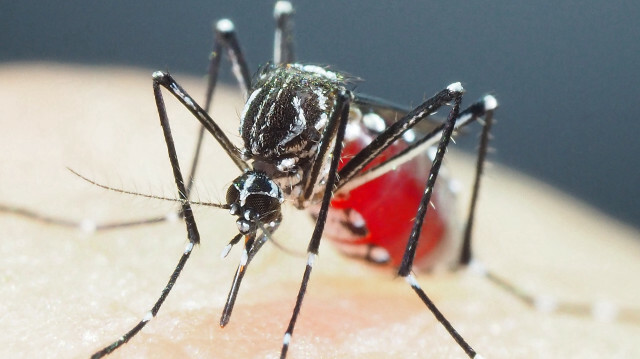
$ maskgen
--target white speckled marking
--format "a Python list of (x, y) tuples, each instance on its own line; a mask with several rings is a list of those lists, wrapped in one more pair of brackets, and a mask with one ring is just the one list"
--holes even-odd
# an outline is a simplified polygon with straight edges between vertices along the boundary
[(322, 89), (318, 88), (313, 91), (316, 96), (318, 97), (317, 102), (318, 100), (318, 105), (321, 110), (326, 110), (326, 103), (328, 99), (325, 95)]
[[(302, 107), (302, 99), (297, 96), (292, 99), (292, 104), (297, 113), (296, 117), (289, 127), (289, 131), (285, 137), (279, 142), (279, 146), (283, 147), (294, 138), (300, 135), (304, 130), (306, 126), (306, 120), (303, 108)], [(275, 101), (274, 104), (275, 107)]]
[(223, 259), (226, 258), (230, 251), (232, 247), (232, 245), (231, 244), (227, 244), (223, 249), (220, 256), (222, 260)]
[(188, 254), (189, 253), (193, 250), (194, 244), (191, 242), (190, 242), (185, 246), (184, 253), (184, 254)]
[(592, 315), (595, 320), (603, 322), (614, 322), (618, 314), (618, 309), (616, 305), (610, 302), (606, 301), (599, 301), (594, 303), (591, 312)]
[(304, 111), (301, 106), (301, 102), (302, 102), (301, 98), (297, 96), (293, 98), (292, 103), (298, 115), (297, 117), (297, 121), (294, 123), (294, 127), (291, 129), (293, 132), (298, 134), (301, 133), (306, 123), (306, 119), (305, 116)]
[(284, 336), (283, 340), (283, 344), (285, 345), (289, 345), (289, 344), (291, 340), (291, 335), (290, 333), (286, 333)]
[(415, 131), (411, 129), (410, 129), (406, 131), (402, 136), (405, 141), (409, 143), (413, 143), (415, 141), (416, 137)]
[(475, 275), (482, 276), (486, 276), (487, 272), (487, 270), (483, 263), (475, 259), (472, 259), (469, 263), (467, 267), (468, 272)]
[(281, 160), (280, 160), (277, 165), (278, 170), (282, 172), (285, 172), (293, 168), (297, 162), (295, 158), (286, 158)]
[(309, 267), (313, 267), (315, 260), (317, 256), (317, 255), (313, 253), (309, 253), (308, 255), (308, 259), (307, 264)]
[(230, 20), (225, 18), (220, 20), (216, 23), (216, 29), (221, 32), (233, 32), (235, 29), (233, 22)]
[(79, 226), (82, 231), (86, 233), (93, 233), (95, 232), (97, 228), (97, 224), (94, 221), (86, 219), (82, 221)]
[(557, 302), (555, 298), (551, 296), (545, 295), (540, 295), (535, 297), (534, 298), (534, 305), (535, 309), (541, 312), (546, 313), (550, 313), (556, 310), (557, 306)]
[(320, 131), (325, 128), (327, 123), (328, 123), (328, 117), (326, 112), (322, 112), (318, 120), (315, 125), (316, 130)]
[(246, 249), (246, 247), (243, 251), (240, 261), (240, 265), (243, 266), (245, 266), (247, 264), (248, 260), (248, 253)]
[(494, 110), (494, 109), (498, 107), (498, 103), (496, 98), (494, 96), (490, 95), (486, 95), (483, 99), (485, 110), (486, 111)]
[(148, 311), (145, 315), (143, 319), (141, 320), (144, 322), (149, 322), (153, 317), (152, 312), (150, 311)]
[(283, 15), (285, 15), (293, 13), (293, 8), (292, 4), (288, 1), (279, 1), (275, 3), (274, 12), (274, 17), (278, 18), (279, 17)]
[(293, 64), (292, 66), (306, 72), (313, 73), (321, 76), (331, 80), (338, 80), (338, 77), (336, 73), (325, 69), (322, 67), (314, 65), (309, 65)]
[(383, 118), (374, 112), (363, 115), (362, 120), (365, 126), (369, 129), (373, 131), (378, 133), (382, 133), (386, 128), (386, 124)]
[(374, 247), (369, 254), (370, 256), (375, 262), (380, 263), (385, 263), (390, 260), (390, 255), (387, 250), (382, 247)]
[(460, 93), (464, 92), (464, 89), (460, 82), (457, 82), (453, 83), (448, 86), (447, 85), (447, 90), (448, 90), (452, 92), (456, 92)]
[(246, 114), (255, 98), (262, 90), (262, 88), (257, 88), (257, 89), (253, 91), (247, 100), (242, 111), (240, 119), (241, 119), (240, 129), (242, 132), (242, 121), (244, 121)]
[(250, 193), (247, 189), (251, 187), (252, 186), (255, 179), (255, 175), (249, 175), (251, 176), (247, 176), (247, 178), (244, 184), (243, 188), (239, 189), (240, 191), (239, 196), (240, 194), (240, 207), (244, 207), (246, 200), (250, 194)]
[(166, 221), (171, 223), (176, 222), (179, 218), (178, 212), (172, 211), (170, 212), (169, 212), (165, 215), (165, 219)]
[(189, 106), (191, 108), (195, 108), (195, 107), (194, 103), (190, 97), (184, 97), (184, 100), (187, 106)]
[(412, 274), (410, 274), (406, 276), (405, 279), (412, 287), (416, 288), (420, 288), (420, 286), (415, 278)]

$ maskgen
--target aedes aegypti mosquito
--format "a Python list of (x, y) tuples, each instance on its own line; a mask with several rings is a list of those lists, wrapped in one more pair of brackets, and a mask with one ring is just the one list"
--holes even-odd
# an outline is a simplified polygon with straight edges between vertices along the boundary
[[(308, 259), (295, 305), (282, 342), (281, 357), (286, 357), (323, 235), (337, 243), (345, 253), (371, 262), (392, 264), (470, 359), (480, 357), (472, 347), (454, 328), (422, 289), (412, 274), (413, 268), (440, 265), (455, 267), (467, 265), (471, 260), (471, 231), (480, 178), (488, 146), (489, 133), (497, 101), (491, 94), (461, 111), (461, 104), (464, 90), (459, 82), (451, 84), (413, 109), (406, 109), (375, 98), (356, 93), (349, 89), (349, 76), (325, 67), (294, 62), (292, 20), (293, 8), (288, 1), (278, 1), (275, 6), (276, 30), (273, 62), (264, 66), (252, 77), (237, 40), (232, 22), (224, 19), (217, 22), (215, 46), (209, 69), (209, 81), (203, 108), (166, 72), (153, 73), (153, 89), (165, 140), (181, 204), (180, 216), (185, 220), (189, 242), (160, 297), (140, 322), (114, 342), (94, 354), (93, 358), (100, 358), (112, 352), (133, 338), (158, 312), (180, 274), (200, 236), (191, 208), (190, 195), (199, 155), (196, 151), (189, 176), (185, 179), (178, 160), (161, 90), (166, 89), (184, 105), (202, 125), (201, 140), (205, 130), (215, 138), (241, 172), (228, 189), (225, 204), (216, 205), (235, 216), (238, 232), (225, 248), (224, 254), (244, 238), (244, 250), (220, 322), (222, 326), (228, 323), (244, 275), (252, 259), (278, 228), (282, 219), (281, 206), (286, 199), (299, 209), (306, 209), (317, 221), (308, 245)], [(464, 236), (456, 238), (448, 233), (448, 212), (428, 209), (450, 199), (451, 193), (442, 179), (436, 183), (452, 132), (480, 119), (484, 118), (470, 210)], [(246, 99), (240, 118), (240, 134), (244, 148), (237, 148), (208, 114), (219, 71), (221, 57), (224, 52), (230, 60), (234, 74)], [(435, 111), (451, 105), (446, 121), (438, 121), (432, 117)], [(396, 204), (392, 212), (380, 212), (386, 200)], [(406, 225), (385, 226), (389, 221)]]
[[(357, 94), (348, 89), (349, 76), (323, 67), (295, 62), (291, 18), (293, 11), (290, 2), (280, 1), (275, 4), (276, 31), (273, 62), (262, 67), (252, 79), (230, 20), (224, 19), (217, 22), (214, 54), (210, 64), (208, 89), (204, 108), (199, 106), (167, 72), (153, 73), (153, 88), (161, 124), (182, 206), (181, 215), (185, 220), (189, 242), (165, 289), (153, 307), (135, 327), (111, 344), (93, 355), (98, 358), (110, 353), (131, 339), (156, 315), (200, 238), (189, 197), (198, 155), (196, 154), (190, 177), (185, 182), (177, 157), (161, 90), (165, 88), (181, 102), (219, 143), (241, 172), (228, 189), (225, 204), (219, 206), (237, 217), (238, 233), (225, 248), (225, 254), (244, 237), (245, 242), (243, 253), (220, 323), (222, 327), (228, 323), (242, 279), (251, 260), (277, 229), (282, 219), (281, 206), (286, 197), (297, 208), (310, 210), (317, 219), (307, 250), (308, 259), (295, 306), (282, 342), (281, 357), (286, 356), (325, 228), (329, 237), (339, 242), (348, 253), (376, 262), (390, 262), (398, 266), (398, 275), (404, 277), (423, 302), (470, 358), (480, 357), (453, 327), (421, 288), (412, 274), (415, 259), (427, 262), (443, 261), (442, 247), (461, 248), (460, 252), (448, 258), (462, 265), (468, 264), (471, 258), (470, 232), (476, 198), (474, 193), (465, 238), (459, 246), (446, 245), (446, 217), (427, 214), (430, 203), (439, 200), (434, 190), (444, 155), (454, 130), (485, 117), (474, 192), (478, 189), (493, 113), (498, 103), (491, 94), (464, 110), (460, 109), (464, 89), (460, 83), (453, 83), (411, 111), (407, 111), (376, 99)], [(237, 148), (208, 114), (209, 104), (216, 84), (222, 52), (227, 54), (238, 82), (247, 100), (240, 116), (240, 134), (244, 148)], [(400, 193), (411, 193), (413, 199), (401, 200), (409, 212), (395, 211), (407, 219), (416, 217), (411, 229), (410, 222), (391, 236), (374, 227), (382, 220), (382, 213), (366, 210), (375, 204), (361, 204), (357, 191), (387, 183), (393, 175)], [(446, 121), (438, 122), (429, 117), (441, 108), (453, 104)], [(384, 200), (399, 200), (392, 190), (376, 196)], [(413, 128), (420, 123), (430, 131), (419, 135)], [(437, 142), (435, 153), (429, 158), (425, 151)], [(417, 167), (420, 162), (431, 162), (431, 168)], [(390, 169), (406, 162), (404, 171)], [(397, 175), (411, 180), (399, 185)], [(415, 192), (416, 183), (424, 188)]]

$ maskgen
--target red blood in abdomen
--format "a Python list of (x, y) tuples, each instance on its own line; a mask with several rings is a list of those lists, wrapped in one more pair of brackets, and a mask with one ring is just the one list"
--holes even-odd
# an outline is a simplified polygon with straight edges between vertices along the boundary
[[(361, 214), (365, 221), (368, 232), (367, 236), (356, 243), (361, 244), (365, 243), (383, 247), (389, 252), (391, 264), (396, 266), (400, 264), (413, 226), (416, 213), (429, 173), (431, 162), (427, 154), (423, 153), (387, 173), (352, 190), (348, 193), (338, 193), (331, 202), (333, 208), (352, 209)], [(445, 222), (434, 208), (430, 207), (427, 212), (421, 231), (421, 235), (415, 258), (416, 264), (431, 251), (443, 239), (445, 231)], [(386, 159), (406, 148), (406, 144), (400, 140), (375, 159), (365, 170), (382, 162)], [(366, 146), (363, 140), (347, 142), (343, 151), (343, 159), (349, 159)], [(438, 209), (438, 203), (434, 193), (431, 200)], [(341, 167), (348, 161), (343, 160)], [(332, 238), (341, 242), (341, 238)]]

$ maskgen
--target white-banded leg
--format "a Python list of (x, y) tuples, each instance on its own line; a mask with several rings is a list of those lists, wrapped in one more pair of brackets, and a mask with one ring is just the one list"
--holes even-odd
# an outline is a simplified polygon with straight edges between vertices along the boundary
[[(161, 295), (154, 305), (151, 310), (148, 311), (137, 325), (114, 342), (91, 356), (92, 359), (96, 359), (101, 358), (109, 354), (127, 342), (137, 334), (154, 317), (155, 317), (164, 301), (170, 292), (188, 259), (189, 258), (194, 246), (197, 242), (190, 238), (189, 242), (186, 246), (180, 259)], [(197, 228), (195, 233), (197, 236)]]
[[(214, 45), (212, 55), (211, 53), (208, 69), (208, 79), (203, 110), (209, 113), (211, 103), (217, 82), (220, 68), (220, 63), (223, 51), (225, 52), (231, 63), (231, 68), (245, 99), (247, 98), (249, 89), (251, 85), (251, 76), (248, 65), (239, 44), (233, 22), (228, 19), (221, 19), (214, 24)], [(198, 134), (196, 146), (192, 160), (186, 188), (188, 198), (192, 187), (198, 165), (205, 129), (201, 126)]]
[(339, 173), (340, 181), (339, 185), (348, 185), (349, 181), (357, 177), (364, 167), (381, 153), (391, 144), (398, 139), (409, 129), (432, 114), (438, 109), (452, 101), (454, 105), (441, 129), (434, 130), (439, 134), (440, 139), (425, 188), (424, 194), (419, 204), (412, 229), (398, 274), (406, 279), (418, 296), (469, 357), (474, 358), (477, 354), (455, 329), (420, 287), (411, 272), (419, 237), (424, 219), (444, 156), (447, 147), (450, 141), (456, 122), (460, 114), (460, 105), (463, 93), (463, 89), (460, 83), (454, 83), (423, 103), (404, 117), (391, 125), (345, 165)]
[(429, 207), (430, 200), (445, 153), (455, 126), (455, 121), (458, 116), (459, 108), (462, 98), (462, 87), (460, 86), (458, 93), (454, 100), (454, 106), (448, 118), (442, 131), (442, 136), (436, 152), (426, 184), (424, 193), (417, 210), (414, 223), (400, 267), (398, 270), (398, 275), (404, 277), (423, 302), (452, 337), (470, 358), (477, 358), (476, 352), (455, 329), (433, 302), (422, 289), (411, 273), (416, 250), (423, 223), (424, 218)]
[(596, 321), (609, 323), (612, 322), (617, 322), (635, 325), (640, 325), (640, 309), (633, 307), (620, 307), (614, 303), (609, 301), (583, 302), (570, 302), (564, 301), (552, 295), (547, 294), (533, 293), (526, 290), (514, 283), (486, 268), (477, 259), (472, 259), (468, 265), (468, 269), (471, 273), (485, 278), (502, 290), (511, 295), (533, 310), (537, 311), (544, 314), (564, 314), (584, 318), (591, 318)]
[(477, 157), (475, 173), (468, 215), (463, 237), (463, 243), (461, 251), (459, 263), (462, 265), (468, 265), (472, 259), (472, 249), (471, 245), (472, 233), (481, 178), (486, 160), (487, 153), (489, 149), (489, 143), (491, 136), (490, 132), (493, 124), (493, 119), (494, 111), (497, 106), (497, 102), (493, 96), (488, 95), (484, 97), (485, 107), (485, 112), (482, 131), (480, 136), (480, 140), (477, 152)]
[(76, 229), (86, 233), (92, 233), (98, 231), (104, 231), (114, 229), (118, 229), (135, 226), (149, 224), (159, 223), (167, 221), (174, 221), (178, 219), (178, 214), (174, 212), (170, 212), (165, 216), (161, 216), (132, 221), (120, 222), (113, 222), (97, 223), (93, 220), (87, 219), (76, 221), (53, 216), (36, 212), (32, 210), (15, 206), (0, 204), (0, 212), (5, 214), (14, 215), (38, 222)]
[[(564, 302), (553, 296), (536, 294), (529, 292), (486, 268), (472, 256), (471, 247), (472, 229), (480, 185), (480, 181), (489, 147), (490, 134), (493, 122), (493, 116), (498, 104), (497, 100), (491, 95), (486, 95), (468, 107), (457, 116), (455, 123), (455, 130), (461, 129), (477, 120), (484, 126), (480, 135), (476, 165), (468, 216), (464, 232), (462, 249), (460, 253), (459, 263), (467, 268), (470, 272), (485, 278), (502, 290), (506, 292), (533, 309), (545, 313), (557, 313), (566, 314), (582, 317), (591, 317), (595, 320), (608, 322), (613, 321), (618, 321), (637, 325), (640, 321), (640, 311), (635, 308), (621, 308), (610, 302), (581, 303), (573, 302)], [(423, 151), (434, 144), (442, 137), (443, 124), (435, 126), (427, 133), (404, 150), (381, 163), (360, 173), (348, 182), (340, 184), (338, 188), (351, 188), (385, 173), (388, 169), (396, 167), (411, 158), (413, 153)], [(356, 103), (379, 110), (389, 108), (396, 113), (405, 113), (409, 111), (378, 99), (365, 97), (361, 101), (357, 96)]]
[[(417, 154), (424, 152), (437, 143), (441, 138), (445, 123), (439, 123), (435, 124), (431, 122), (427, 124), (428, 130), (420, 132), (420, 137), (414, 140), (408, 147), (373, 167), (349, 175), (349, 179), (345, 180), (341, 176), (336, 189), (350, 188), (354, 188), (366, 182), (374, 179), (410, 160)], [(486, 95), (481, 99), (468, 107), (457, 116), (455, 123), (455, 131), (460, 130), (486, 116), (491, 112), (491, 117), (497, 103), (497, 101), (492, 95)], [(361, 102), (359, 97), (355, 99), (357, 104), (375, 108), (379, 111), (387, 106), (384, 102), (379, 104), (370, 101), (377, 101), (378, 99), (367, 98), (365, 102)], [(392, 109), (394, 115), (403, 115), (399, 121), (403, 121), (411, 111), (402, 109)], [(364, 163), (357, 166), (358, 168), (367, 166), (376, 157), (372, 156), (359, 156)], [(412, 126), (419, 126), (421, 122), (415, 122)], [(385, 146), (388, 146), (394, 142), (385, 142)], [(420, 121), (428, 120), (428, 117), (423, 117)], [(406, 131), (410, 128), (402, 128), (402, 131)]]
[[(214, 47), (209, 61), (207, 86), (203, 111), (208, 114), (217, 83), (222, 53), (226, 52), (231, 64), (232, 70), (245, 98), (251, 83), (251, 75), (247, 64), (238, 42), (233, 23), (227, 19), (222, 19), (214, 24)], [(40, 222), (71, 228), (76, 228), (87, 233), (132, 227), (142, 225), (176, 221), (183, 216), (182, 211), (172, 211), (166, 215), (128, 221), (124, 221), (100, 223), (88, 219), (75, 221), (39, 213), (25, 208), (0, 204), (0, 212), (16, 215)], [(201, 126), (199, 132), (195, 149), (185, 189), (186, 198), (189, 199), (198, 164), (205, 128)], [(98, 184), (72, 171), (77, 175), (87, 181), (106, 189), (122, 192), (128, 192)], [(136, 193), (130, 193), (136, 195), (143, 195)]]
[[(112, 343), (94, 354), (91, 358), (100, 358), (112, 352), (127, 342), (137, 334), (152, 318), (156, 316), (161, 306), (169, 294), (192, 252), (194, 245), (199, 244), (200, 240), (199, 234), (190, 203), (188, 200), (184, 180), (181, 172), (166, 110), (161, 91), (160, 86), (168, 86), (173, 94), (189, 103), (190, 97), (167, 75), (157, 72), (154, 76), (153, 89), (161, 125), (162, 127), (174, 178), (178, 191), (179, 197), (182, 202), (182, 207), (181, 212), (184, 218), (189, 242), (185, 248), (182, 255), (167, 284), (163, 290), (160, 296), (151, 309), (136, 326)], [(195, 102), (191, 102), (191, 107), (199, 107)], [(204, 110), (200, 109), (204, 114)]]
[[(335, 144), (331, 152), (331, 160), (326, 182), (326, 189), (324, 193), (315, 227), (307, 249), (308, 255), (308, 259), (303, 276), (292, 315), (285, 333), (283, 340), (283, 345), (281, 351), (281, 358), (285, 358), (289, 347), (290, 342), (306, 291), (315, 259), (317, 256), (320, 243), (325, 224), (334, 186), (337, 182), (338, 168), (346, 126), (348, 121), (350, 94), (347, 90), (339, 94), (336, 103), (336, 107), (329, 122), (329, 127), (325, 132), (325, 137), (321, 142), (324, 147), (328, 148), (330, 142)], [(335, 137), (334, 141), (330, 138), (335, 132)], [(324, 153), (326, 149), (320, 149), (319, 153)]]
[(182, 207), (181, 212), (186, 223), (188, 243), (179, 261), (161, 295), (151, 309), (137, 325), (114, 342), (93, 355), (94, 358), (99, 358), (110, 353), (134, 337), (158, 312), (161, 306), (173, 287), (192, 251), (194, 246), (200, 242), (199, 233), (187, 194), (185, 184), (180, 167), (161, 90), (161, 86), (168, 90), (199, 120), (206, 130), (210, 132), (240, 169), (248, 168), (247, 164), (239, 157), (238, 151), (208, 114), (177, 84), (169, 74), (157, 71), (153, 76), (153, 91), (172, 169)]
[[(396, 141), (401, 138), (404, 133), (419, 123), (435, 113), (440, 108), (456, 98), (463, 91), (460, 83), (454, 83), (427, 100), (400, 119), (391, 125), (380, 134), (368, 145), (347, 162), (339, 171), (339, 181), (336, 188), (340, 188), (348, 184), (351, 180), (360, 175), (362, 170), (371, 162), (385, 150)], [(426, 135), (432, 137), (436, 134), (443, 132), (444, 124), (434, 130), (431, 135)], [(455, 117), (453, 120), (455, 124)]]
[(274, 7), (274, 18), (276, 22), (276, 27), (274, 39), (274, 49), (273, 62), (277, 65), (291, 63), (295, 61), (294, 47), (293, 24), (292, 18), (294, 13), (293, 5), (288, 1), (277, 1)]

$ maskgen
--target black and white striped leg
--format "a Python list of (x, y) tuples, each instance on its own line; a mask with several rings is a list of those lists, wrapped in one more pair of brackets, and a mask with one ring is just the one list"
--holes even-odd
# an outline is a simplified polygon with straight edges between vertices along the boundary
[[(251, 168), (240, 156), (240, 152), (210, 116), (169, 74), (165, 72), (158, 71), (153, 74), (154, 86), (154, 91), (159, 85), (166, 89), (183, 104), (216, 140), (239, 169), (243, 172)], [(158, 92), (161, 100), (161, 94)]]
[[(173, 211), (164, 216), (123, 222), (121, 221), (109, 223), (97, 223), (88, 219), (80, 221), (75, 221), (42, 214), (23, 208), (7, 205), (0, 204), (0, 213), (12, 214), (40, 222), (59, 226), (75, 228), (81, 230), (86, 233), (92, 233), (98, 231), (104, 231), (124, 228), (142, 225), (169, 222), (175, 222), (181, 218), (181, 214)], [(172, 202), (184, 202), (180, 199), (172, 198), (147, 194), (116, 188), (102, 184), (88, 178), (69, 168), (70, 172), (89, 183), (101, 188), (118, 193)], [(229, 209), (229, 205), (214, 203), (195, 201), (190, 201), (191, 204), (225, 209)]]
[(430, 200), (445, 153), (455, 126), (455, 122), (458, 115), (463, 91), (461, 86), (452, 86), (448, 87), (454, 94), (454, 105), (443, 128), (441, 137), (425, 188), (424, 193), (417, 210), (414, 223), (400, 267), (398, 271), (398, 275), (404, 277), (422, 301), (458, 344), (470, 358), (477, 358), (475, 351), (455, 329), (421, 288), (411, 273), (416, 250), (424, 218), (429, 207)]
[[(315, 227), (307, 249), (308, 255), (308, 259), (295, 305), (291, 318), (283, 339), (283, 344), (281, 352), (281, 358), (285, 358), (287, 353), (296, 322), (301, 309), (301, 306), (304, 298), (314, 262), (317, 256), (320, 243), (327, 217), (329, 206), (333, 193), (334, 186), (337, 182), (337, 170), (340, 159), (345, 131), (348, 120), (350, 95), (347, 90), (339, 94), (336, 105), (336, 109), (329, 123), (337, 126), (337, 129), (327, 129), (325, 133), (329, 134), (336, 133), (331, 158), (326, 185), (326, 189), (323, 196)], [(327, 142), (333, 142), (322, 140), (323, 145), (328, 146)]]
[[(182, 202), (182, 213), (185, 221), (187, 232), (187, 236), (189, 241), (179, 261), (162, 293), (152, 308), (137, 325), (110, 345), (95, 353), (91, 358), (100, 358), (112, 352), (127, 342), (137, 334), (152, 318), (156, 316), (161, 306), (169, 294), (187, 261), (190, 256), (194, 246), (200, 242), (199, 234), (191, 206), (186, 195), (186, 190), (183, 177), (180, 168), (167, 114), (160, 87), (162, 84), (161, 79), (166, 79), (168, 78), (159, 74), (154, 77), (153, 89), (161, 125), (163, 132), (174, 177), (178, 191), (179, 197)], [(173, 83), (173, 89), (183, 95), (182, 99), (190, 99), (186, 93), (181, 92), (175, 83)]]
[(492, 96), (488, 95), (484, 98), (486, 104), (485, 107), (486, 111), (484, 116), (483, 127), (479, 143), (475, 175), (467, 220), (463, 237), (463, 243), (459, 263), (467, 266), (472, 259), (472, 253), (471, 242), (472, 232), (481, 179), (486, 159), (487, 153), (489, 149), (489, 143), (491, 136), (490, 132), (493, 124), (493, 117), (494, 111), (497, 106), (497, 102)]
[(97, 352), (90, 357), (93, 359), (101, 358), (109, 354), (121, 346), (126, 343), (138, 333), (157, 314), (161, 306), (171, 290), (181, 272), (191, 253), (195, 243), (191, 241), (187, 244), (183, 253), (167, 284), (163, 290), (159, 298), (154, 305), (151, 310), (147, 312), (141, 321), (133, 328), (110, 345)]
[[(226, 52), (231, 64), (232, 70), (244, 96), (246, 99), (251, 83), (251, 73), (239, 44), (233, 23), (227, 19), (221, 19), (214, 24), (214, 45), (208, 68), (208, 80), (203, 110), (208, 114), (217, 82), (222, 54)], [(40, 222), (66, 227), (77, 228), (87, 233), (152, 224), (175, 221), (183, 216), (182, 212), (177, 213), (172, 212), (167, 215), (123, 222), (103, 223), (97, 223), (91, 220), (76, 221), (43, 214), (28, 209), (7, 205), (0, 205), (0, 212), (16, 215)], [(280, 1), (275, 4), (274, 13), (276, 20), (276, 42), (280, 44), (274, 52), (274, 56), (284, 60), (274, 62), (279, 63), (293, 62), (293, 39), (291, 18), (293, 11), (291, 4), (286, 1)], [(205, 129), (204, 127), (200, 127), (186, 185), (186, 197), (189, 198), (198, 166)], [(232, 156), (237, 165), (242, 169), (242, 165), (236, 160), (237, 156)]]
[[(444, 122), (434, 126), (427, 132), (423, 131), (415, 141), (405, 149), (373, 167), (358, 173), (347, 182), (341, 180), (337, 189), (349, 190), (374, 179), (380, 176), (410, 160), (416, 155), (424, 152), (433, 145), (436, 145), (441, 138), (445, 124)], [(455, 130), (461, 129), (478, 120), (494, 110), (497, 105), (497, 101), (492, 95), (486, 95), (481, 99), (468, 107), (457, 116), (455, 123)], [(365, 105), (372, 106), (376, 106), (377, 104), (369, 102)], [(410, 111), (397, 110), (408, 114)], [(381, 102), (380, 106), (385, 106)]]
[(433, 302), (426, 294), (412, 274), (404, 276), (405, 279), (427, 307), (441, 324), (470, 358), (475, 359), (483, 359), (464, 339), (455, 329)]
[(178, 219), (178, 215), (173, 211), (165, 216), (160, 216), (156, 217), (124, 222), (102, 223), (96, 223), (95, 221), (87, 219), (79, 221), (65, 219), (40, 213), (27, 209), (10, 205), (0, 204), (0, 213), (4, 213), (21, 217), (43, 223), (59, 226), (78, 229), (86, 233), (131, 227), (141, 225), (159, 223), (167, 221), (173, 221)]
[(596, 321), (609, 323), (613, 322), (617, 322), (629, 324), (638, 326), (640, 323), (640, 309), (631, 307), (620, 307), (613, 302), (605, 301), (598, 301), (590, 303), (586, 302), (572, 302), (562, 301), (558, 298), (552, 295), (545, 293), (537, 293), (531, 292), (523, 288), (490, 270), (484, 267), (483, 264), (474, 259), (472, 259), (467, 267), (471, 273), (484, 277), (497, 287), (515, 298), (532, 309), (544, 314), (548, 314), (552, 313), (569, 315), (584, 318), (590, 318)]
[(401, 119), (395, 122), (379, 135), (369, 144), (344, 165), (339, 172), (339, 181), (336, 188), (340, 188), (346, 184), (355, 177), (359, 175), (364, 168), (403, 135), (407, 131), (434, 113), (443, 106), (460, 96), (462, 92), (462, 87), (460, 83), (453, 83), (411, 111)]
[[(233, 72), (245, 98), (251, 83), (251, 75), (235, 33), (233, 22), (227, 19), (222, 19), (215, 24), (214, 29), (215, 33), (214, 50), (209, 61), (208, 80), (203, 112), (208, 114), (217, 82), (222, 54), (225, 51), (232, 65)], [(0, 212), (8, 213), (42, 222), (60, 226), (76, 228), (88, 233), (100, 231), (132, 227), (141, 225), (175, 221), (182, 217), (182, 212), (177, 213), (173, 211), (165, 216), (161, 216), (124, 222), (102, 223), (96, 223), (90, 220), (75, 221), (42, 214), (27, 209), (6, 205), (0, 205)], [(187, 200), (191, 191), (199, 160), (202, 143), (204, 137), (205, 127), (201, 126), (199, 132), (195, 149), (185, 190)], [(184, 100), (195, 103), (183, 90), (181, 95)], [(223, 140), (222, 145), (229, 152), (228, 146), (232, 143)], [(106, 187), (93, 182), (74, 172), (75, 174), (88, 181), (101, 187)], [(232, 156), (237, 165), (238, 156)], [(122, 191), (114, 188), (106, 188), (110, 190)], [(185, 104), (189, 109), (193, 107)], [(224, 136), (221, 131), (217, 132)]]
[[(210, 109), (212, 99), (217, 83), (222, 53), (226, 51), (228, 57), (231, 63), (232, 70), (240, 87), (245, 99), (248, 95), (248, 92), (251, 85), (251, 78), (250, 71), (236, 36), (234, 24), (228, 19), (221, 19), (214, 24), (214, 44), (213, 51), (210, 58), (208, 70), (208, 79), (204, 105), (204, 111), (208, 113)], [(205, 129), (201, 126), (198, 134), (196, 146), (191, 164), (190, 170), (186, 187), (187, 191), (187, 199), (192, 188), (199, 160)]]
[(274, 18), (276, 22), (276, 27), (274, 41), (274, 49), (273, 62), (277, 65), (291, 63), (295, 62), (294, 48), (293, 23), (292, 19), (294, 12), (292, 4), (288, 1), (277, 1), (274, 7)]

